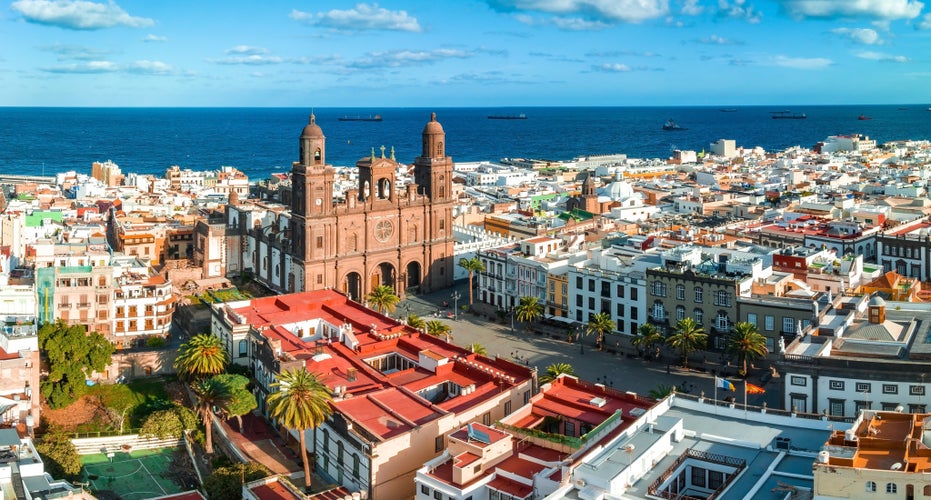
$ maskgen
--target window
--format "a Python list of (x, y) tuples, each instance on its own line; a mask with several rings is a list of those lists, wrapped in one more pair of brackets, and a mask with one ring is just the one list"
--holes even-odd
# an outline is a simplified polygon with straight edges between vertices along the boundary
[(343, 465), (343, 460), (344, 446), (342, 441), (337, 441), (337, 463), (338, 467)]
[(882, 389), (882, 393), (885, 394), (898, 394), (898, 386), (895, 384), (883, 384)]
[(676, 299), (679, 300), (684, 300), (685, 294), (685, 286), (681, 284), (677, 284), (676, 287)]
[(247, 355), (247, 345), (248, 345), (246, 340), (240, 340), (238, 346), (239, 344), (239, 357), (246, 357)]
[(691, 467), (691, 484), (697, 487), (705, 488), (706, 483), (706, 469), (697, 467)]
[(729, 320), (727, 315), (725, 311), (719, 311), (716, 320), (716, 328), (719, 330), (729, 330)]
[(797, 412), (806, 413), (807, 411), (807, 395), (802, 394), (792, 393), (790, 396), (791, 408), (793, 413)]
[(323, 247), (323, 237), (321, 236), (317, 236), (316, 239), (316, 248), (318, 249), (322, 249)]
[(680, 321), (684, 319), (686, 314), (685, 309), (683, 306), (676, 306), (676, 321)]
[(633, 302), (638, 300), (638, 289), (633, 287), (632, 287), (630, 291), (630, 298)]
[(896, 411), (899, 405), (897, 403), (891, 402), (882, 402), (881, 405), (881, 410), (889, 412)]
[(844, 390), (845, 386), (845, 382), (841, 380), (830, 380), (829, 385), (831, 390)]
[(886, 486), (886, 493), (893, 493), (891, 494), (897, 493), (897, 487), (896, 483), (887, 483)]
[(859, 415), (860, 412), (864, 410), (871, 410), (871, 401), (864, 401), (858, 400), (854, 401), (855, 405), (854, 410), (855, 408), (855, 415)]
[(924, 404), (909, 404), (909, 413), (926, 413), (926, 405)]
[(352, 474), (355, 479), (359, 479), (360, 469), (360, 462), (358, 454), (353, 453), (352, 457), (353, 461), (352, 470)]
[(575, 435), (575, 427), (574, 422), (569, 421), (565, 421), (564, 424), (564, 435), (572, 437), (576, 436)]
[(876, 492), (877, 486), (875, 482), (873, 481), (867, 481), (865, 485), (865, 491), (873, 493)]
[(753, 313), (749, 313), (748, 312), (746, 321), (751, 324), (757, 327), (757, 323), (758, 319), (757, 314)]
[(653, 282), (651, 286), (651, 294), (655, 296), (666, 297), (666, 284), (659, 282)]
[(731, 306), (731, 300), (730, 293), (724, 290), (720, 290), (715, 292), (714, 299), (714, 305), (729, 307)]
[(697, 325), (701, 326), (703, 323), (703, 310), (699, 309), (695, 309), (693, 312), (694, 318), (697, 324)]
[(659, 301), (656, 301), (653, 306), (653, 319), (661, 321), (665, 319), (665, 312), (663, 303)]
[(576, 288), (578, 289), (582, 289), (583, 285), (583, 279), (581, 276), (577, 276), (579, 277), (576, 277)]
[(829, 414), (833, 416), (844, 416), (845, 404), (845, 400), (835, 399), (829, 399)]
[(485, 425), (490, 425), (491, 423), (491, 417), (490, 412), (486, 413), (482, 416), (482, 423)]
[(324, 430), (324, 437), (323, 448), (325, 453), (329, 453), (329, 432), (326, 430)]
[(434, 493), (433, 498), (437, 500), (441, 500), (443, 499), (443, 495), (441, 491), (437, 490), (435, 490)]
[(445, 436), (441, 435), (435, 438), (435, 452), (439, 452), (443, 450), (444, 448), (444, 437)]
[(595, 298), (593, 297), (589, 297), (588, 300), (588, 309), (590, 310), (594, 310), (595, 308)]
[(429, 487), (427, 485), (423, 484), (422, 483), (420, 489), (422, 494), (427, 495), (429, 495), (431, 491)]
[(618, 298), (624, 298), (625, 296), (625, 286), (620, 284), (619, 283), (616, 287), (616, 293)]
[(790, 381), (791, 385), (798, 386), (807, 386), (807, 378), (800, 376), (791, 376)]
[(913, 396), (924, 396), (925, 394), (925, 387), (922, 385), (913, 385), (909, 386), (909, 394)]
[(863, 393), (870, 393), (871, 391), (871, 383), (857, 382), (856, 385), (856, 392)]
[(511, 401), (506, 401), (504, 405), (504, 413), (505, 415), (509, 415), (511, 412)]
[(590, 292), (594, 292), (595, 290), (595, 282), (593, 279), (589, 279), (588, 282), (588, 291)]
[(720, 488), (723, 483), (724, 476), (722, 471), (709, 470), (708, 479), (708, 488), (712, 490), (716, 490)]
[(702, 303), (703, 299), (703, 289), (700, 287), (695, 287), (694, 290), (694, 301), (697, 303)]
[(769, 315), (765, 315), (764, 318), (764, 329), (767, 331), (773, 331), (774, 329), (774, 316)]
[(795, 333), (795, 323), (792, 317), (783, 317), (782, 332), (789, 334)]
[(580, 308), (583, 307), (583, 296), (579, 294), (575, 297), (577, 298), (576, 302), (578, 307)]

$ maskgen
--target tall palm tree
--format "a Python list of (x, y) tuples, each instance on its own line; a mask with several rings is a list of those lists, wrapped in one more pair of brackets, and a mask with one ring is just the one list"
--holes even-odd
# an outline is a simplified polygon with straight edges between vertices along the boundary
[(606, 333), (614, 330), (615, 324), (610, 314), (604, 312), (600, 312), (590, 317), (590, 319), (586, 326), (586, 335), (597, 334), (597, 338), (596, 343), (600, 351), (604, 346), (604, 339)]
[(308, 372), (305, 366), (299, 368), (287, 370), (277, 376), (278, 381), (270, 385), (279, 390), (268, 395), (267, 404), (269, 415), (287, 428), (298, 430), (300, 446), (305, 474), (305, 487), (309, 490), (311, 486), (311, 473), (306, 451), (306, 430), (315, 428), (322, 424), (332, 413), (330, 402), (332, 398), (330, 391), (317, 374)]
[(415, 314), (409, 314), (406, 319), (407, 324), (411, 327), (418, 330), (422, 330), (425, 326), (425, 321), (419, 316)]
[(226, 411), (232, 397), (225, 385), (214, 379), (202, 379), (194, 382), (191, 387), (195, 397), (194, 410), (200, 417), (205, 429), (205, 450), (207, 454), (213, 454), (212, 431), (212, 416), (214, 411), (222, 413)]
[(679, 351), (681, 356), (684, 368), (687, 368), (688, 362), (688, 356), (690, 353), (705, 347), (707, 340), (707, 336), (701, 327), (697, 324), (693, 318), (687, 317), (678, 321), (675, 327), (675, 333), (666, 339), (667, 344)]
[(367, 301), (379, 312), (383, 314), (394, 312), (395, 308), (401, 299), (395, 294), (394, 289), (387, 285), (377, 285), (366, 297)]
[(655, 350), (654, 355), (655, 359), (659, 357), (659, 346), (663, 343), (664, 339), (654, 325), (649, 323), (645, 323), (638, 326), (637, 334), (632, 340), (632, 344), (646, 351)]
[(473, 281), (474, 273), (479, 272), (485, 272), (485, 267), (481, 260), (477, 257), (473, 257), (469, 259), (465, 258), (460, 259), (459, 266), (468, 271), (469, 295), (469, 305), (473, 306)]
[(735, 325), (734, 329), (728, 337), (725, 349), (726, 353), (742, 365), (741, 375), (746, 375), (748, 362), (751, 363), (766, 356), (769, 352), (766, 346), (766, 338), (758, 332), (755, 325), (749, 322), (740, 322)]
[(468, 349), (478, 355), (487, 356), (487, 351), (485, 347), (481, 344), (477, 343), (473, 343), (468, 346)]
[(531, 323), (543, 315), (544, 310), (543, 305), (539, 303), (538, 297), (532, 296), (525, 296), (520, 298), (519, 304), (515, 308), (516, 319), (521, 322), (525, 322), (527, 331), (529, 331), (531, 327)]
[(435, 337), (444, 337), (448, 341), (452, 338), (450, 326), (444, 322), (439, 320), (431, 320), (426, 322), (426, 333)]
[(187, 380), (193, 380), (215, 375), (224, 372), (228, 363), (228, 357), (220, 338), (209, 334), (198, 334), (180, 346), (178, 355), (174, 362), (174, 366), (181, 378)]
[(575, 374), (573, 367), (567, 363), (554, 363), (546, 367), (546, 373), (538, 378), (541, 384), (548, 383), (558, 378), (562, 374), (570, 375), (574, 376)]

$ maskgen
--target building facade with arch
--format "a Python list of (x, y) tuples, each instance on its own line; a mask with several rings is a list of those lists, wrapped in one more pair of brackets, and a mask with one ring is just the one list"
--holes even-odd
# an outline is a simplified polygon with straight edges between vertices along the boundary
[(335, 170), (326, 161), (326, 139), (313, 114), (299, 137), (299, 160), (292, 165), (290, 206), (231, 200), (227, 213), (228, 247), (238, 254), (238, 267), (274, 291), (287, 292), (335, 289), (360, 302), (377, 285), (390, 285), (401, 298), (410, 292), (428, 292), (449, 287), (453, 282), (454, 264), (452, 223), (454, 202), (452, 192), (453, 161), (445, 152), (445, 133), (434, 112), (422, 132), (422, 153), (413, 161), (414, 180), (399, 190), (397, 175), (400, 164), (382, 150), (358, 161), (358, 186), (346, 191), (343, 200), (334, 198)]

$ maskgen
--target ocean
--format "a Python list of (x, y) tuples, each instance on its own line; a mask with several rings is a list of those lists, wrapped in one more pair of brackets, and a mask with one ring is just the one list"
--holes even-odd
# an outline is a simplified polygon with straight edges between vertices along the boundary
[[(583, 155), (624, 153), (631, 157), (668, 158), (674, 149), (707, 150), (710, 143), (722, 138), (734, 139), (739, 147), (762, 147), (770, 152), (797, 145), (809, 147), (830, 135), (860, 133), (882, 142), (901, 139), (931, 139), (931, 111), (926, 105), (856, 106), (588, 107), (466, 108), (316, 108), (316, 120), (327, 137), (327, 163), (345, 167), (385, 145), (387, 153), (393, 146), (397, 160), (411, 163), (420, 152), (420, 133), (434, 110), (447, 133), (446, 151), (457, 161), (497, 160), (504, 157), (517, 157), (564, 160)], [(0, 108), (0, 173), (46, 175), (72, 170), (89, 174), (92, 161), (113, 160), (124, 171), (160, 175), (172, 164), (198, 171), (233, 165), (256, 181), (276, 172), (286, 172), (298, 154), (298, 137), (312, 110), (308, 108), (24, 108)], [(773, 120), (770, 112), (785, 110), (806, 114), (807, 120)], [(364, 116), (381, 114), (383, 122), (339, 121), (340, 116)], [(686, 130), (664, 131), (661, 125), (671, 118)], [(524, 120), (492, 120), (489, 115), (527, 115)], [(857, 120), (862, 113), (872, 119)]]

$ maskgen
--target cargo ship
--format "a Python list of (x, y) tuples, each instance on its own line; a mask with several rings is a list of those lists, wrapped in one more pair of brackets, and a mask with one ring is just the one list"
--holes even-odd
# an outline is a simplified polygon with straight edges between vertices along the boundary
[(357, 121), (378, 122), (382, 121), (382, 116), (377, 114), (376, 115), (362, 116), (342, 116), (337, 119), (340, 121)]

